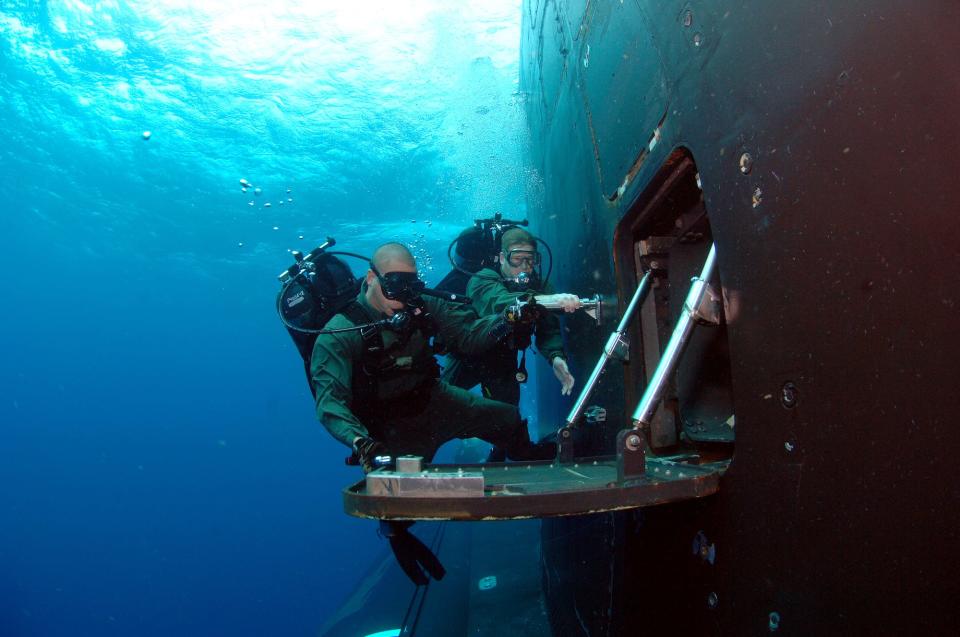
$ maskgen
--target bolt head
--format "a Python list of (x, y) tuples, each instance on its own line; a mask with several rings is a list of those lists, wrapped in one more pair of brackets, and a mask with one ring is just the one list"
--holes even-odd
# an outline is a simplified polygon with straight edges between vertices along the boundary
[(791, 382), (788, 382), (783, 385), (781, 392), (781, 403), (785, 408), (790, 409), (797, 405), (799, 398), (799, 393), (795, 384)]
[(769, 613), (768, 619), (768, 623), (769, 631), (774, 632), (778, 630), (780, 625), (781, 619), (779, 613), (774, 611), (774, 612)]
[(716, 592), (710, 592), (707, 598), (707, 604), (709, 608), (713, 609), (717, 607), (719, 602), (718, 596)]

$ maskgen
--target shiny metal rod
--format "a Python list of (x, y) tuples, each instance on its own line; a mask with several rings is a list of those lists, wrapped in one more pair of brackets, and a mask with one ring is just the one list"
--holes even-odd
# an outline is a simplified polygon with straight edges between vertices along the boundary
[(591, 395), (607, 362), (626, 345), (624, 333), (633, 314), (649, 293), (651, 285), (651, 273), (647, 272), (641, 280), (616, 330), (611, 334), (597, 363), (566, 420), (567, 427), (573, 425), (580, 415), (587, 401)]
[[(599, 324), (602, 320), (603, 302), (599, 294), (591, 298), (579, 298), (581, 305), (579, 309), (592, 318)], [(536, 298), (538, 305), (550, 311), (562, 311), (563, 307), (559, 302), (553, 299), (554, 295), (541, 295)]]
[(696, 324), (696, 320), (700, 314), (700, 309), (715, 269), (716, 259), (715, 245), (712, 245), (699, 278), (694, 278), (682, 311), (669, 341), (638, 405), (633, 415), (634, 427), (638, 429), (649, 425), (662, 398), (670, 376), (675, 370), (680, 357)]

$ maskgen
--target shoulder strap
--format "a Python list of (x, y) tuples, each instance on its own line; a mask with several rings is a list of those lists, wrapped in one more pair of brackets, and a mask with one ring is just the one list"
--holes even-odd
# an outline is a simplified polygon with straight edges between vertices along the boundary
[[(361, 363), (353, 369), (354, 409), (376, 400), (378, 393), (377, 387), (383, 376), (397, 372), (397, 360), (386, 350), (380, 326), (359, 330), (364, 344)], [(428, 339), (435, 331), (432, 317), (429, 313), (418, 318), (409, 333), (396, 340), (390, 348), (401, 347), (408, 340), (411, 333), (421, 331)], [(356, 325), (362, 325), (374, 322), (367, 309), (357, 302), (353, 302), (340, 312)], [(433, 356), (429, 356), (429, 362), (433, 365), (428, 374), (435, 379), (439, 374), (439, 368)]]
[[(378, 353), (384, 350), (383, 340), (380, 328), (368, 328), (368, 329), (359, 330), (364, 343), (364, 355), (365, 363), (370, 354)], [(369, 314), (367, 310), (357, 301), (353, 301), (344, 308), (341, 313), (345, 315), (354, 325), (361, 325), (374, 322), (374, 320)]]
[[(379, 326), (359, 330), (363, 343), (363, 348), (360, 365), (354, 366), (352, 381), (354, 398), (352, 407), (355, 411), (361, 406), (367, 404), (377, 396), (376, 384), (377, 380), (374, 372), (377, 368), (384, 349), (383, 339)], [(340, 312), (355, 325), (371, 324), (374, 320), (359, 302), (353, 301)]]

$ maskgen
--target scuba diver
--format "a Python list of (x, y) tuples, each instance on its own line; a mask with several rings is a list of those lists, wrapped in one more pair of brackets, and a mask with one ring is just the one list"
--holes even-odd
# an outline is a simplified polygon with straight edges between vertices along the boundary
[[(359, 254), (329, 251), (337, 242), (330, 236), (327, 241), (306, 255), (294, 251), (296, 262), (278, 276), (282, 284), (276, 303), (277, 312), (302, 357), (319, 419), (332, 436), (353, 450), (348, 463), (361, 465), (366, 473), (390, 463), (399, 454), (419, 455), (429, 462), (438, 447), (450, 439), (478, 437), (504, 449), (511, 460), (553, 459), (557, 451), (554, 443), (534, 444), (516, 406), (483, 398), (439, 381), (439, 366), (434, 357), (434, 336), (470, 354), (478, 354), (498, 344), (512, 332), (515, 313), (479, 318), (462, 294), (427, 289), (418, 275), (414, 256), (399, 242), (381, 245), (370, 260)], [(409, 530), (412, 521), (381, 521), (380, 534), (388, 540), (401, 568), (419, 588), (444, 577), (445, 571), (433, 552)], [(338, 255), (361, 259), (370, 266), (362, 278), (355, 277)]]
[[(279, 276), (282, 286), (277, 298), (277, 313), (303, 357), (319, 420), (333, 436), (354, 451), (348, 463), (361, 465), (366, 473), (391, 462), (398, 454), (420, 455), (428, 462), (440, 445), (454, 438), (480, 438), (505, 450), (505, 455), (514, 460), (552, 459), (556, 454), (555, 442), (534, 444), (516, 406), (477, 396), (439, 380), (439, 367), (434, 356), (434, 342), (439, 339), (470, 355), (480, 355), (510, 336), (520, 315), (511, 311), (479, 318), (462, 294), (427, 289), (418, 275), (414, 257), (402, 243), (386, 243), (376, 250), (364, 277), (357, 279), (337, 255), (368, 260), (360, 254), (328, 251), (337, 242), (330, 236), (325, 243), (305, 256), (295, 251), (296, 262)], [(444, 577), (445, 571), (433, 552), (408, 530), (412, 522), (381, 521), (380, 534), (387, 538), (402, 569), (418, 587)]]
[[(541, 258), (537, 248), (538, 240), (525, 229), (516, 226), (505, 229), (500, 237), (499, 253), (490, 264), (476, 272), (468, 281), (466, 290), (477, 312), (485, 317), (514, 313), (515, 324), (511, 335), (493, 348), (481, 354), (470, 354), (452, 346), (448, 365), (443, 373), (443, 380), (453, 385), (468, 389), (480, 383), (484, 396), (515, 405), (519, 405), (520, 383), (527, 382), (526, 349), (535, 341), (538, 350), (550, 364), (561, 386), (561, 395), (569, 395), (575, 381), (568, 368), (558, 318), (544, 309), (542, 304), (549, 304), (569, 313), (581, 307), (580, 298), (572, 294), (549, 294), (548, 286), (542, 285), (539, 269)], [(501, 452), (495, 452), (490, 459), (498, 457)]]
[[(369, 472), (398, 455), (420, 455), (428, 463), (441, 445), (454, 438), (480, 438), (504, 450), (507, 458), (514, 460), (552, 459), (556, 454), (556, 443), (533, 444), (517, 406), (481, 397), (440, 381), (432, 340), (435, 336), (469, 354), (479, 354), (497, 345), (512, 332), (514, 316), (508, 313), (479, 318), (469, 305), (454, 302), (458, 295), (428, 290), (419, 278), (414, 257), (402, 243), (385, 243), (375, 251), (356, 297), (310, 336), (316, 335), (308, 370), (318, 418), (332, 436), (353, 450), (353, 460)], [(380, 534), (387, 538), (401, 568), (417, 587), (428, 585), (429, 578), (442, 579), (446, 571), (431, 550), (409, 531), (410, 521), (381, 521)], [(287, 305), (299, 298), (290, 292), (281, 294)], [(286, 319), (285, 324), (295, 337), (302, 336)]]
[(313, 345), (310, 372), (318, 420), (338, 440), (352, 449), (366, 471), (371, 471), (378, 456), (419, 455), (429, 462), (438, 448), (450, 439), (478, 437), (504, 449), (507, 457), (514, 460), (548, 459), (555, 455), (554, 445), (533, 445), (517, 406), (477, 396), (441, 381), (431, 339), (434, 335), (468, 355), (479, 355), (495, 346), (513, 331), (512, 316), (490, 314), (480, 319), (468, 306), (429, 296), (417, 272), (414, 256), (400, 243), (387, 243), (376, 249), (355, 301), (328, 321)]

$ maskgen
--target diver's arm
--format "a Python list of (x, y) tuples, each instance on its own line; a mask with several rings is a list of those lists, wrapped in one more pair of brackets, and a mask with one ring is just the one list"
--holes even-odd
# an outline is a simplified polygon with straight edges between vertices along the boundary
[(478, 313), (482, 316), (486, 316), (490, 314), (500, 314), (507, 308), (516, 304), (521, 297), (525, 297), (526, 293), (518, 292), (510, 292), (503, 283), (499, 276), (489, 270), (484, 270), (469, 279), (467, 290), (467, 295), (471, 300)]
[(561, 393), (569, 396), (575, 383), (575, 379), (571, 373), (567, 364), (560, 327), (560, 322), (558, 316), (545, 312), (538, 320), (535, 335), (537, 349), (546, 359), (550, 365), (557, 379), (561, 384)]
[[(509, 291), (499, 275), (491, 275), (489, 270), (485, 270), (469, 279), (467, 290), (467, 296), (472, 299), (473, 303), (480, 315), (502, 312), (507, 307), (515, 304), (522, 299), (526, 299), (528, 293)], [(536, 302), (551, 309), (560, 309), (566, 312), (571, 313), (582, 307), (582, 302), (577, 295), (566, 293), (555, 293), (549, 288), (533, 297)]]
[[(367, 429), (356, 417), (348, 407), (352, 397), (351, 385), (354, 360), (359, 361), (363, 345), (358, 333), (320, 334), (314, 346), (311, 362), (311, 378), (316, 394), (316, 413), (319, 420), (335, 439), (352, 448), (356, 439), (369, 436)], [(336, 317), (327, 324), (329, 328), (342, 327)], [(343, 321), (345, 327), (349, 323)]]
[(557, 316), (548, 312), (544, 312), (537, 321), (535, 335), (536, 349), (546, 358), (547, 362), (553, 365), (554, 359), (558, 357), (565, 359), (566, 355), (564, 349), (562, 336), (560, 330), (560, 322)]
[(434, 299), (427, 300), (438, 331), (446, 344), (456, 351), (467, 355), (480, 354), (494, 347), (510, 332), (511, 328), (501, 314), (495, 314), (479, 317), (471, 306)]

